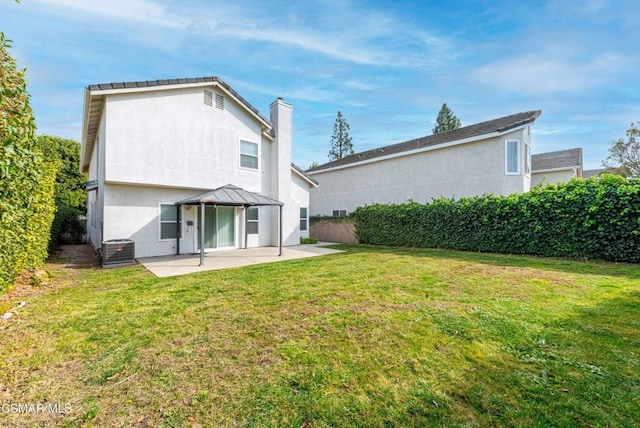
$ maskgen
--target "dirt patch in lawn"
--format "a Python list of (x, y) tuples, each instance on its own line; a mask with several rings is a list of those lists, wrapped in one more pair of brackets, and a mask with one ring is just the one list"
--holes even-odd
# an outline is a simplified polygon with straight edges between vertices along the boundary
[(63, 245), (53, 252), (44, 267), (34, 272), (25, 272), (6, 293), (0, 296), (0, 316), (15, 307), (19, 301), (29, 296), (39, 295), (49, 290), (72, 284), (74, 279), (78, 274), (80, 270), (98, 268), (100, 264), (100, 260), (90, 243), (80, 245)]

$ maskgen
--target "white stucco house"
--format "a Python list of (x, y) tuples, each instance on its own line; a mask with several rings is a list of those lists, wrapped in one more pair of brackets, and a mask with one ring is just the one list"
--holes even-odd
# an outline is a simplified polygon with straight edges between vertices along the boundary
[(309, 189), (317, 187), (317, 182), (291, 163), (292, 133), (292, 106), (279, 98), (272, 103), (268, 119), (217, 76), (90, 85), (85, 90), (80, 169), (88, 175), (87, 190), (88, 196), (87, 235), (94, 247), (99, 251), (104, 240), (129, 239), (134, 240), (136, 257), (196, 253), (202, 248), (207, 251), (225, 248), (239, 248), (298, 244), (300, 237), (308, 237)]
[(433, 198), (448, 197), (457, 198), (492, 193), (498, 195), (506, 195), (525, 192), (532, 188), (531, 127), (542, 111), (529, 111), (463, 127), (457, 129), (367, 151), (324, 164), (307, 171), (309, 175), (318, 181), (319, 186), (312, 189), (310, 195), (310, 210), (312, 215), (343, 216), (361, 206), (378, 203), (405, 203), (409, 200), (421, 203), (429, 203)]
[(574, 148), (565, 150), (535, 154), (532, 157), (532, 186), (543, 184), (555, 184), (569, 181), (573, 178), (583, 178), (583, 157), (581, 148)]

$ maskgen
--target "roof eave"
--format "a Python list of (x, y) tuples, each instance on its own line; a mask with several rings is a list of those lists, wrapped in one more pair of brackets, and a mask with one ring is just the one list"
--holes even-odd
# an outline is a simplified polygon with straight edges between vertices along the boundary
[(166, 89), (181, 89), (199, 87), (209, 87), (214, 86), (222, 90), (228, 96), (245, 109), (260, 122), (265, 132), (271, 129), (271, 123), (252, 106), (238, 94), (225, 82), (217, 78), (209, 81), (182, 83), (170, 83), (152, 86), (130, 87), (103, 89), (97, 88), (98, 85), (91, 85), (87, 88), (92, 94), (111, 95), (115, 94), (132, 93), (159, 91)]
[(510, 128), (505, 130), (482, 134), (475, 136), (430, 146), (421, 147), (416, 149), (399, 152), (384, 156), (380, 156), (333, 167), (307, 171), (308, 174), (311, 175), (333, 171), (377, 162), (415, 154), (425, 152), (436, 150), (483, 140), (493, 138), (522, 129), (526, 128), (531, 122), (522, 124), (514, 128)]

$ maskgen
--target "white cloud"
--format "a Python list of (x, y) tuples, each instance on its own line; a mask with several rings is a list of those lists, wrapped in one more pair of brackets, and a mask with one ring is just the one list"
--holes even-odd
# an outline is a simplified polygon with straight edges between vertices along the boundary
[(627, 61), (621, 55), (607, 54), (585, 61), (569, 57), (553, 57), (538, 53), (501, 59), (480, 67), (471, 73), (471, 79), (476, 82), (495, 87), (498, 91), (532, 95), (549, 94), (565, 92), (581, 92), (606, 83), (615, 78), (616, 72), (624, 67)]
[(38, 0), (39, 2), (48, 4), (58, 8), (80, 12), (87, 15), (88, 21), (97, 17), (126, 21), (141, 22), (173, 28), (182, 28), (186, 27), (187, 23), (184, 19), (168, 15), (166, 8), (160, 3), (148, 0), (111, 0), (107, 2), (96, 0)]

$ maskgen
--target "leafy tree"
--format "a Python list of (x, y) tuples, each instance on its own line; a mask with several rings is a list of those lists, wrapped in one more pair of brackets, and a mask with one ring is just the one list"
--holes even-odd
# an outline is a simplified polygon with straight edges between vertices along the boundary
[(340, 111), (339, 110), (333, 127), (333, 134), (330, 141), (331, 145), (331, 149), (329, 153), (329, 157), (330, 161), (341, 159), (354, 153), (352, 142), (352, 139), (349, 135), (350, 126), (349, 125)]
[(320, 164), (316, 161), (312, 162), (308, 169), (309, 170), (317, 168), (319, 165)]
[(53, 195), (57, 164), (47, 153), (46, 149), (41, 146), (35, 136), (35, 119), (31, 109), (24, 76), (25, 70), (19, 70), (13, 57), (9, 54), (10, 42), (5, 37), (4, 33), (0, 32), (0, 224), (0, 292), (13, 282), (17, 276), (26, 270), (32, 270), (41, 266), (46, 256), (50, 230), (55, 208)]
[(83, 188), (86, 177), (79, 169), (80, 157), (80, 144), (74, 140), (46, 135), (42, 136), (38, 136), (38, 142), (42, 147), (46, 147), (48, 152), (58, 160), (60, 164), (56, 177), (55, 190), (55, 199), (69, 206), (77, 208), (82, 211), (83, 214), (86, 213), (86, 195)]
[(621, 138), (616, 141), (612, 141), (609, 150), (609, 156), (603, 162), (603, 166), (611, 172), (627, 177), (640, 177), (640, 129), (637, 127), (640, 126), (640, 121), (636, 125), (632, 122), (629, 129), (626, 132), (626, 139)]
[(461, 124), (460, 120), (453, 114), (452, 110), (448, 107), (446, 103), (443, 103), (436, 120), (436, 126), (432, 129), (433, 134), (435, 134), (459, 128)]
[(80, 222), (78, 217), (86, 213), (86, 196), (82, 185), (86, 180), (85, 174), (81, 173), (78, 166), (80, 162), (80, 144), (73, 140), (50, 136), (38, 136), (38, 142), (47, 150), (51, 157), (56, 159), (59, 163), (59, 168), (56, 176), (55, 189), (55, 197), (56, 211), (51, 230), (51, 237), (49, 243), (49, 251), (53, 250), (58, 244), (67, 243), (80, 243), (84, 232), (84, 227)]

